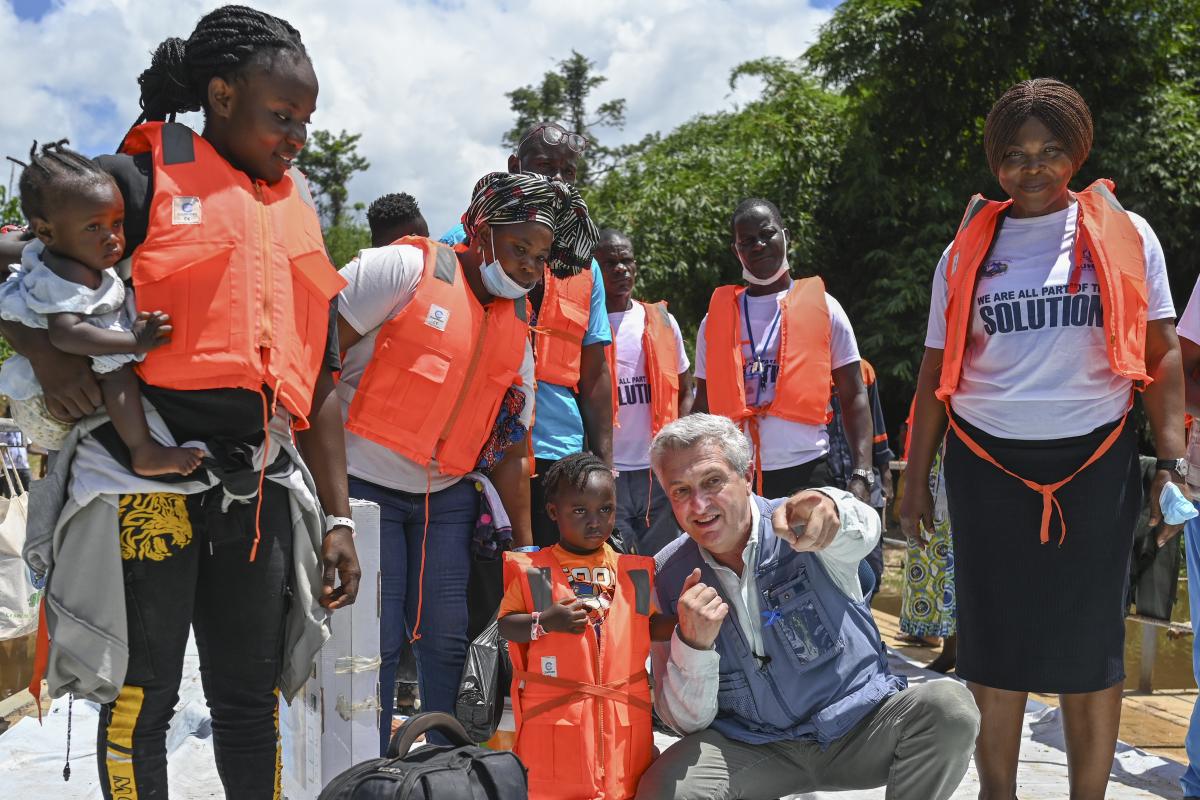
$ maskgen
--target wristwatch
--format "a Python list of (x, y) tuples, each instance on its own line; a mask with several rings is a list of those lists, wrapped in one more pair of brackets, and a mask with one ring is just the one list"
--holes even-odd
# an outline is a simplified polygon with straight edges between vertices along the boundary
[(1181, 479), (1187, 479), (1189, 470), (1189, 464), (1185, 457), (1176, 459), (1156, 459), (1156, 470), (1166, 470), (1175, 472)]
[(874, 471), (870, 469), (858, 468), (852, 469), (851, 478), (856, 477), (862, 478), (865, 482), (868, 488), (873, 488), (875, 481)]

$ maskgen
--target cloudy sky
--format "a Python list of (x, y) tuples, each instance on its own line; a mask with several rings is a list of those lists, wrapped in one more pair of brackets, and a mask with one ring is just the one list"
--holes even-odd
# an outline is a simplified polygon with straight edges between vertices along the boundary
[[(627, 128), (602, 134), (608, 145), (635, 140), (652, 131), (666, 132), (697, 114), (731, 108), (753, 97), (758, 87), (748, 82), (731, 93), (727, 80), (731, 69), (743, 61), (767, 55), (795, 58), (811, 43), (835, 0), (374, 0), (251, 0), (255, 6), (287, 18), (301, 31), (322, 85), (314, 127), (363, 133), (359, 150), (373, 165), (350, 184), (351, 201), (363, 203), (392, 190), (416, 195), (435, 234), (452, 224), (466, 204), (473, 181), (486, 172), (504, 168), (506, 152), (498, 143), (513, 121), (505, 92), (536, 81), (574, 48), (593, 60), (608, 80), (595, 94), (597, 102), (617, 97), (627, 99)], [(67, 137), (86, 154), (110, 153), (138, 112), (136, 79), (157, 43), (171, 35), (187, 37), (199, 16), (220, 3), (203, 0), (0, 0), (0, 74), (3, 80), (4, 113), (0, 114), (0, 155), (24, 156), (32, 141)], [(0, 181), (7, 186), (10, 170), (4, 169)]]

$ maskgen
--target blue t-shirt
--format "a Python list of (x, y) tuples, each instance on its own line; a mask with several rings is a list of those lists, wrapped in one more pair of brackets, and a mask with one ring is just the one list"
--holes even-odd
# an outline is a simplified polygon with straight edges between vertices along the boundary
[[(543, 381), (538, 383), (535, 398), (535, 422), (532, 434), (534, 454), (537, 459), (558, 460), (582, 450), (584, 441), (584, 427), (577, 400), (571, 388)], [(607, 315), (603, 278), (597, 262), (593, 260), (591, 266), (594, 280), (591, 296), (588, 328), (583, 339), (582, 345), (611, 343), (612, 337)], [(465, 242), (466, 236), (463, 226), (460, 222), (441, 236), (438, 240), (451, 246)]]

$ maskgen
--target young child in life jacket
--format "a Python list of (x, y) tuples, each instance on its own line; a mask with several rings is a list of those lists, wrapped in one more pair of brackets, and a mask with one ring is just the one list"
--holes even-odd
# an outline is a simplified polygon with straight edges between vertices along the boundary
[(516, 724), (515, 752), (529, 770), (530, 800), (618, 800), (635, 796), (638, 781), (652, 759), (651, 695), (646, 668), (650, 647), (654, 566), (653, 558), (618, 554), (607, 542), (614, 529), (616, 508), (615, 481), (610, 468), (591, 453), (577, 453), (552, 464), (544, 479), (548, 516), (559, 527), (559, 543), (534, 553), (505, 553), (505, 593), (499, 611), (499, 631), (509, 642), (514, 671), (511, 693)]
[[(122, 281), (113, 268), (125, 249), (123, 197), (112, 178), (95, 162), (65, 147), (64, 140), (43, 146), (39, 152), (35, 142), (19, 182), (22, 210), (37, 238), (23, 248), (21, 267), (0, 286), (0, 318), (47, 330), (51, 343), (62, 352), (92, 357), (92, 369), (98, 376), (104, 402), (117, 433), (130, 449), (132, 470), (141, 475), (188, 474), (201, 464), (202, 449), (162, 446), (151, 437), (141, 401), (139, 383), (132, 366), (147, 352), (168, 342), (172, 330), (168, 315), (135, 311)], [(14, 420), (34, 443), (58, 451), (73, 426), (50, 415), (29, 360), (14, 354), (0, 368), (0, 392), (10, 397)]]

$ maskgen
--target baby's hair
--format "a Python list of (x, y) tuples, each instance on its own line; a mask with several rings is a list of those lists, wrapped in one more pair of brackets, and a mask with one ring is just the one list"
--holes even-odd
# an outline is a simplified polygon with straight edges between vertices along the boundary
[(1031, 117), (1036, 117), (1061, 141), (1072, 159), (1076, 171), (1087, 158), (1093, 143), (1093, 119), (1086, 102), (1077, 91), (1065, 83), (1050, 78), (1038, 78), (1020, 82), (1008, 89), (994, 104), (987, 117), (984, 130), (984, 149), (992, 172), (997, 174), (1004, 155), (1021, 126)]
[(766, 208), (776, 223), (782, 227), (783, 223), (782, 215), (779, 209), (772, 201), (762, 198), (752, 197), (744, 200), (739, 203), (735, 209), (730, 219), (731, 233), (738, 221), (753, 209), (758, 208)]
[(36, 140), (32, 145), (29, 156), (29, 164), (25, 164), (18, 183), (22, 212), (26, 219), (32, 221), (35, 217), (44, 219), (48, 218), (48, 206), (56, 192), (72, 190), (99, 183), (112, 182), (112, 177), (94, 161), (66, 147), (68, 138), (44, 144), (39, 148)]
[(369, 205), (367, 212), (368, 225), (372, 233), (389, 230), (395, 226), (414, 220), (421, 215), (418, 204), (414, 197), (406, 193), (389, 193), (378, 198)]
[(246, 6), (228, 5), (218, 8), (202, 17), (187, 40), (173, 37), (162, 42), (153, 53), (151, 64), (137, 79), (141, 89), (140, 103), (143, 110), (135, 125), (145, 121), (162, 121), (180, 112), (200, 110), (206, 106), (208, 86), (212, 78), (219, 77), (231, 82), (242, 74), (248, 66), (286, 51), (308, 59), (298, 31), (285, 20)]
[(611, 469), (600, 459), (590, 452), (580, 452), (568, 456), (554, 463), (547, 471), (543, 480), (543, 490), (545, 498), (551, 502), (555, 501), (558, 495), (569, 486), (581, 491), (585, 489), (592, 474), (602, 473), (612, 479)]

